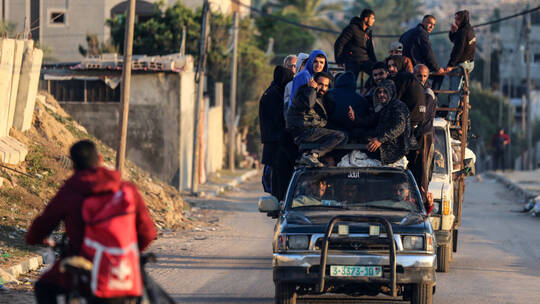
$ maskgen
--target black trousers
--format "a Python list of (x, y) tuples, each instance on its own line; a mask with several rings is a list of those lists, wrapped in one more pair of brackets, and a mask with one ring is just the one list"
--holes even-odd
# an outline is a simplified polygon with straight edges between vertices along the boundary
[(317, 153), (320, 157), (323, 156), (334, 149), (337, 146), (345, 141), (346, 141), (346, 135), (341, 131), (317, 127), (312, 128), (304, 130), (299, 135), (294, 138), (295, 143), (299, 146), (302, 144), (312, 143), (317, 145), (317, 148), (311, 150), (312, 153)]
[(495, 170), (499, 170), (497, 169), (503, 170), (505, 169), (505, 165), (504, 150), (500, 149), (496, 149), (494, 153), (494, 159), (493, 168)]
[(371, 74), (372, 66), (375, 63), (369, 60), (368, 61), (356, 62), (351, 61), (347, 61), (345, 64), (345, 71), (349, 71), (353, 73), (356, 81), (358, 78), (359, 73), (362, 71), (369, 75)]

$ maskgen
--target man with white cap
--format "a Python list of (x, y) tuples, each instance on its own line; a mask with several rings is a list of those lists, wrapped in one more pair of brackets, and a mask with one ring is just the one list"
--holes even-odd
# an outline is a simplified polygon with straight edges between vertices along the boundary
[(403, 50), (403, 45), (402, 43), (398, 41), (394, 41), (390, 46), (389, 52), (389, 56), (397, 55), (402, 56), (403, 56), (404, 60), (404, 69), (408, 72), (412, 73), (413, 71), (413, 66), (412, 62), (410, 58), (402, 54)]

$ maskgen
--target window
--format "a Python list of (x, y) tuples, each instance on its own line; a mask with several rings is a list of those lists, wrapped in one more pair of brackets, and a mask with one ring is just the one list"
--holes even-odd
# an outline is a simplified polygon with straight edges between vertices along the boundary
[(49, 12), (49, 24), (51, 25), (58, 26), (62, 26), (66, 24), (67, 24), (66, 12), (61, 10), (53, 10)]
[(533, 57), (533, 63), (538, 64), (540, 64), (540, 53), (535, 53)]
[(531, 25), (540, 25), (540, 12), (536, 11), (531, 13)]

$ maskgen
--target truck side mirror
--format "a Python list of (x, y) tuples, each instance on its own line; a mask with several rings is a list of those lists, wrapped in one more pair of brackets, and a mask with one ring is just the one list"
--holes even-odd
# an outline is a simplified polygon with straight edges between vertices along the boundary
[(276, 197), (272, 196), (264, 196), (259, 198), (258, 205), (259, 212), (271, 214), (279, 213), (280, 209), (280, 205)]

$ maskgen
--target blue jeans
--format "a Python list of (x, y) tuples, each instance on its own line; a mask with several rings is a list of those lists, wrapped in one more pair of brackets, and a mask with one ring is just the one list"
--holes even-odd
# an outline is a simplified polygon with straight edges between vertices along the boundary
[[(449, 90), (460, 90), (463, 85), (463, 76), (449, 76)], [(460, 94), (449, 94), (449, 107), (454, 108), (459, 105)], [(463, 62), (458, 65), (465, 70), (470, 74), (474, 68), (474, 61), (468, 62)], [(448, 113), (447, 119), (452, 121), (456, 119), (457, 113), (453, 111)]]

